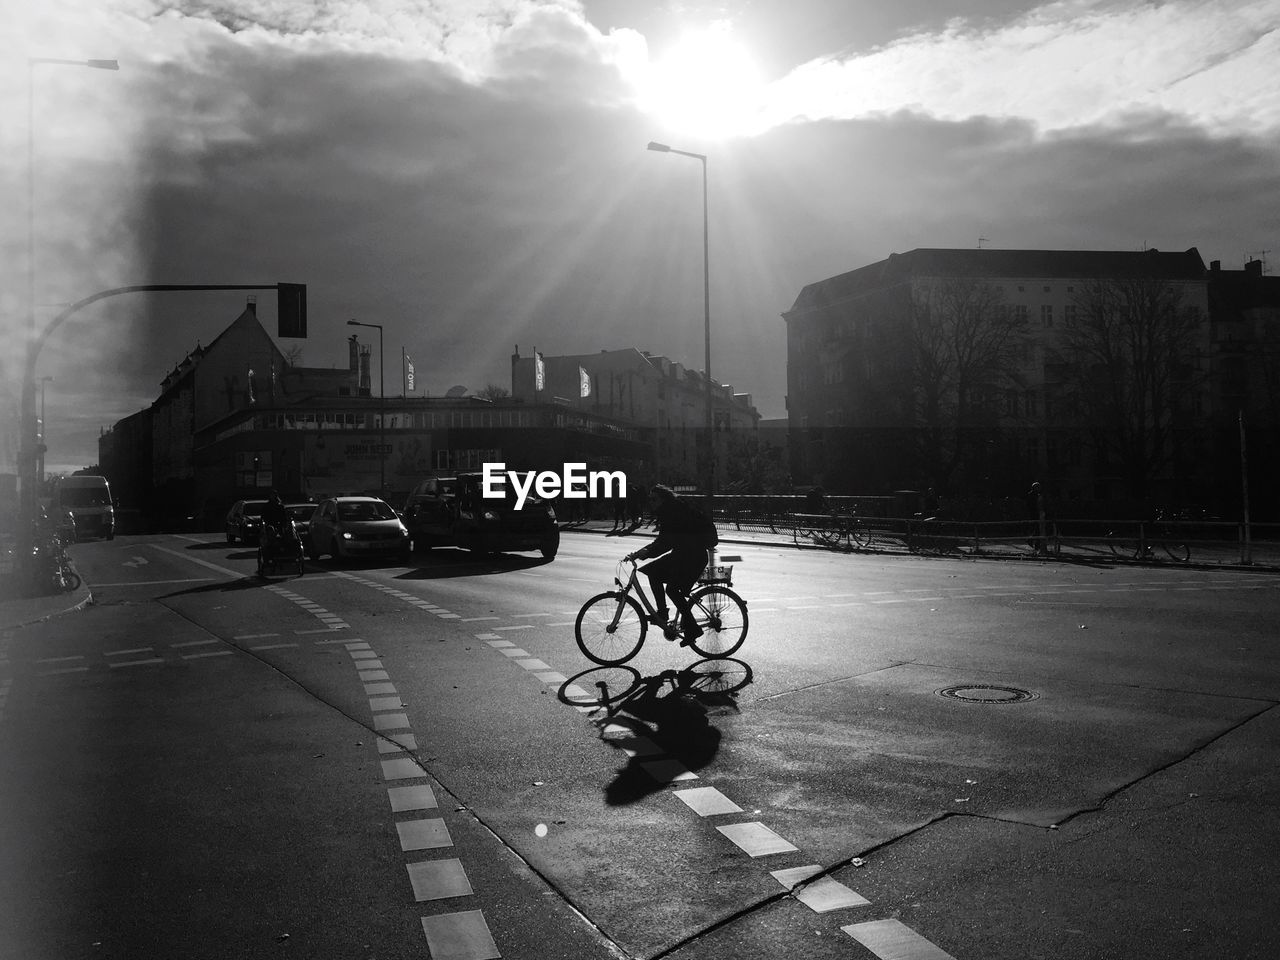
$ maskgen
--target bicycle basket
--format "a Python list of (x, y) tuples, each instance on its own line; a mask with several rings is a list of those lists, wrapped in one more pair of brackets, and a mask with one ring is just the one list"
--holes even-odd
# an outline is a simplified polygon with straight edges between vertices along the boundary
[(730, 564), (726, 565), (715, 564), (706, 566), (698, 582), (723, 584), (728, 586), (732, 586), (732, 577), (733, 565)]

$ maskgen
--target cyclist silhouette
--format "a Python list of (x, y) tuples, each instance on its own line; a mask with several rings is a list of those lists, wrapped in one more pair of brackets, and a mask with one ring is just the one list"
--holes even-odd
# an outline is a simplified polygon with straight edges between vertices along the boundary
[(627, 556), (627, 560), (657, 557), (642, 568), (649, 578), (659, 618), (663, 623), (667, 622), (666, 598), (670, 598), (679, 614), (682, 645), (689, 645), (704, 633), (697, 624), (690, 610), (690, 591), (708, 564), (708, 551), (715, 543), (714, 525), (699, 510), (677, 496), (675, 492), (665, 485), (657, 484), (650, 490), (650, 503), (658, 534), (651, 543)]

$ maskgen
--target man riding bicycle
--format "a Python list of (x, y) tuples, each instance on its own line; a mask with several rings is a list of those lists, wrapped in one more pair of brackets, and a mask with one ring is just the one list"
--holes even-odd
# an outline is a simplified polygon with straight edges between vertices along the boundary
[(679, 498), (671, 488), (658, 484), (650, 490), (650, 504), (658, 535), (651, 543), (627, 556), (627, 561), (656, 557), (643, 568), (650, 582), (660, 622), (667, 623), (666, 598), (670, 597), (680, 617), (679, 627), (683, 638), (682, 645), (689, 645), (703, 633), (691, 612), (690, 592), (709, 562), (708, 550), (718, 541), (713, 522), (694, 506)]

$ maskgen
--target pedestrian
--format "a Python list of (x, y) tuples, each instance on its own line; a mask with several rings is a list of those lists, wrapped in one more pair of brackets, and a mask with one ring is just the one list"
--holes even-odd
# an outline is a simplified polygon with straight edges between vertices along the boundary
[(631, 529), (634, 530), (639, 528), (643, 525), (645, 508), (648, 497), (647, 487), (642, 483), (636, 483), (629, 488), (628, 495)]

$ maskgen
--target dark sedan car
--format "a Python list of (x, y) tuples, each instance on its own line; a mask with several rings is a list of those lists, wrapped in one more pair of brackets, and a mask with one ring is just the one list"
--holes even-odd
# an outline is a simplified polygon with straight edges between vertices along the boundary
[(226, 542), (230, 544), (240, 542), (257, 545), (261, 529), (263, 511), (268, 500), (238, 500), (227, 513), (225, 524)]

